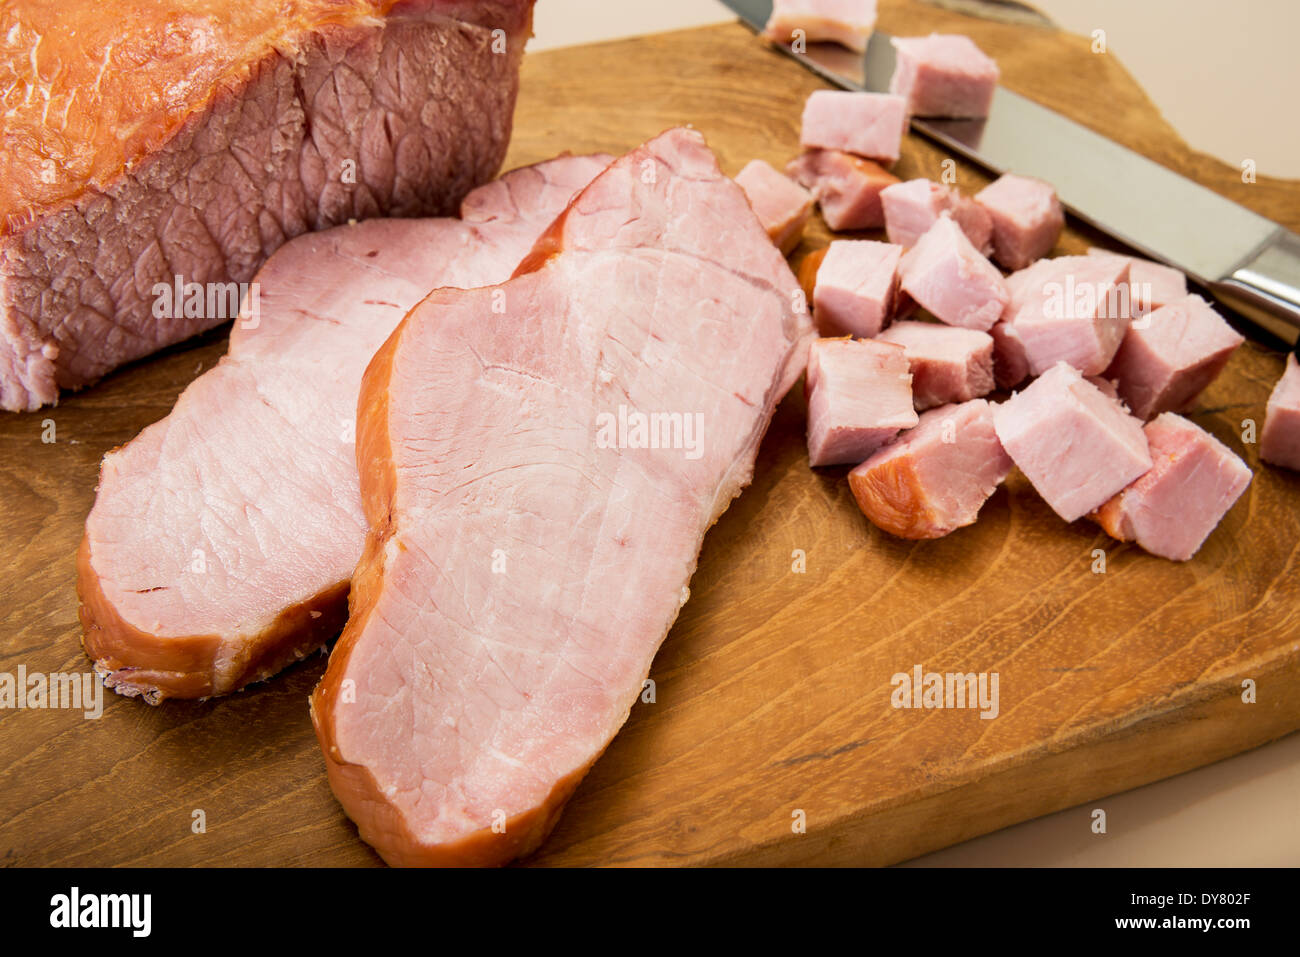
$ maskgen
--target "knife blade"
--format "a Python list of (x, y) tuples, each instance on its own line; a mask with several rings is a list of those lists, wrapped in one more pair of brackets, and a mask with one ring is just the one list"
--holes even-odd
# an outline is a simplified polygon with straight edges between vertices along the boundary
[[(1300, 339), (1300, 235), (1023, 96), (999, 86), (986, 121), (911, 118), (911, 129), (994, 173), (1014, 172), (1052, 182), (1069, 213), (1148, 257), (1181, 270), (1213, 296), (1261, 328), (1293, 345)], [(862, 55), (829, 43), (808, 43), (802, 52), (786, 43), (773, 44), (823, 78), (845, 89), (886, 92), (894, 69), (894, 51), (888, 35), (875, 32)], [(722, 0), (750, 27), (761, 33), (771, 13), (772, 0)]]

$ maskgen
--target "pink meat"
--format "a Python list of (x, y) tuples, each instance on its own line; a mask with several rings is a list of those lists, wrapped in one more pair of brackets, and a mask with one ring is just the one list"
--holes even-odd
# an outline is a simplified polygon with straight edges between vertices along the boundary
[(1041, 260), (1007, 278), (1010, 298), (1003, 317), (1022, 345), (1031, 375), (1038, 375), (1063, 360), (1087, 375), (1095, 375), (1107, 370), (1129, 326), (1128, 260), (1117, 256), (1068, 256)]
[(1260, 458), (1274, 465), (1300, 470), (1300, 364), (1293, 353), (1288, 355), (1284, 373), (1275, 386), (1268, 401), (1265, 424), (1260, 437)]
[(812, 467), (860, 463), (877, 448), (894, 438), (900, 430), (913, 427), (918, 421), (913, 405), (907, 359), (902, 347), (872, 339), (857, 340), (847, 339), (819, 339), (812, 344), (807, 367), (809, 463)]
[(902, 259), (900, 265), (900, 286), (918, 303), (936, 317), (949, 324), (986, 331), (999, 319), (1008, 301), (1008, 291), (1002, 275), (972, 244), (949, 213), (945, 212)]
[(849, 473), (849, 485), (861, 510), (875, 525), (892, 534), (909, 539), (936, 539), (975, 522), (980, 509), (1013, 468), (995, 433), (992, 406), (981, 398), (958, 405), (946, 405), (921, 414), (918, 425), (882, 448)]
[(994, 376), (996, 386), (1001, 389), (1010, 389), (1016, 387), (1030, 375), (1029, 363), (1025, 348), (1014, 326), (1004, 320), (996, 323), (989, 331), (994, 341)]
[(373, 220), (297, 238), (273, 255), (256, 277), (262, 289), (260, 313), (235, 323), (228, 356), (185, 389), (171, 414), (104, 458), (96, 500), (87, 520), (78, 566), (85, 648), (111, 688), (150, 699), (220, 695), (267, 676), (322, 645), (343, 627), (349, 578), (362, 550), (365, 532), (354, 452), (356, 396), (367, 361), (411, 306), (437, 285), (474, 286), (505, 279), (567, 202), (611, 157), (561, 158), (515, 172), (470, 194), (463, 205), (464, 219)]
[[(508, 146), (523, 47), (531, 31), (532, 0), (158, 0), (137, 4), (26, 0), (0, 5), (5, 119), (0, 178), (0, 410), (31, 410), (56, 401), (61, 390), (82, 388), (121, 365), (230, 321), (237, 308), (238, 290), (279, 246), (299, 235), (365, 218), (451, 215), (469, 190), (495, 176)], [(156, 288), (179, 277), (213, 294), (201, 310), (160, 310)]]
[(1108, 379), (1100, 375), (1084, 375), (1085, 381), (1089, 382), (1110, 399), (1121, 400), (1117, 385), (1114, 380)]
[(784, 254), (788, 254), (798, 245), (813, 205), (813, 197), (809, 192), (764, 161), (752, 159), (734, 179), (744, 192), (754, 212), (771, 239)]
[(965, 402), (988, 394), (994, 387), (994, 340), (988, 333), (929, 322), (904, 321), (895, 323), (876, 338), (881, 341), (891, 342), (904, 347), (912, 376), (913, 404), (918, 411), (953, 402)]
[(1172, 413), (1163, 413), (1143, 427), (1153, 463), (1152, 468), (1100, 507), (1095, 515), (1109, 535), (1122, 541), (1134, 541), (1149, 553), (1177, 561), (1187, 561), (1196, 553), (1248, 486), (1253, 476), (1246, 464), (1219, 440), (1186, 419)]
[(837, 231), (875, 229), (884, 226), (885, 222), (880, 196), (884, 189), (901, 181), (876, 163), (839, 150), (808, 150), (787, 165), (786, 173), (812, 192), (830, 229)]
[[(1125, 256), (1129, 265), (1131, 315), (1138, 317), (1184, 297), (1188, 294), (1186, 275), (1180, 270), (1138, 257)], [(1097, 247), (1089, 247), (1087, 255), (1120, 255)]]
[(992, 219), (984, 208), (953, 188), (925, 179), (915, 179), (885, 188), (880, 195), (887, 234), (891, 242), (907, 247), (913, 246), (930, 228), (944, 211), (948, 211), (978, 251), (987, 257), (992, 251)]
[(999, 78), (999, 67), (968, 36), (932, 34), (926, 37), (896, 37), (892, 41), (896, 54), (895, 68), (888, 91), (906, 97), (910, 115), (926, 117), (981, 118), (988, 116)]
[(826, 336), (850, 335), (868, 338), (875, 336), (888, 322), (896, 294), (898, 265), (903, 250), (891, 244), (864, 240), (837, 240), (830, 244), (817, 271), (813, 297), (815, 321), (820, 332)]
[(876, 0), (774, 0), (771, 14), (763, 32), (777, 43), (792, 43), (795, 30), (802, 30), (806, 41), (825, 41), (837, 43), (856, 52), (864, 52), (876, 20)]
[(827, 149), (844, 151), (891, 166), (899, 158), (902, 138), (908, 123), (904, 98), (888, 94), (844, 91), (818, 90), (809, 95), (802, 115), (801, 146), (805, 149)]
[(1008, 454), (1048, 504), (1066, 521), (1073, 521), (1089, 513), (1150, 468), (1152, 463), (1140, 423), (1063, 361), (996, 408), (994, 418), (998, 436)]
[(1221, 372), (1231, 355), (1244, 340), (1204, 299), (1195, 295), (1188, 295), (1135, 320), (1128, 326), (1119, 349), (1105, 374), (1118, 382), (1119, 393), (1135, 415), (1145, 419), (1164, 411), (1180, 411), (1188, 407), (1195, 399)]
[(1010, 174), (1005, 174), (975, 195), (975, 200), (989, 212), (993, 225), (994, 258), (1009, 271), (1023, 269), (1052, 250), (1064, 227), (1064, 214), (1054, 188), (1041, 180)]
[[(797, 281), (697, 132), (676, 128), (619, 159), (578, 196), (506, 284), (482, 290), (437, 290), (412, 310), (371, 362), (362, 385), (357, 426), (362, 497), (370, 531), (353, 586), (351, 617), (310, 703), (332, 789), (365, 838), (391, 864), (499, 864), (535, 849), (553, 826), (570, 794), (625, 721), (659, 647), (685, 600), (705, 533), (750, 479), (760, 443), (778, 402), (802, 371), (812, 322), (794, 307)], [(609, 425), (631, 415), (661, 416), (657, 443)]]

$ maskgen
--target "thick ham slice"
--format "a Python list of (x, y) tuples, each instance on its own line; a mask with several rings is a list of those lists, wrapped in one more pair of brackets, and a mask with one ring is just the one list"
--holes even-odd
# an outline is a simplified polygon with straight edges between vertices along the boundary
[(232, 319), (240, 297), (210, 287), (203, 310), (170, 309), (153, 291), (177, 280), (205, 287), (247, 282), (275, 248), (301, 233), (374, 216), (450, 216), (470, 189), (496, 175), (509, 140), (520, 61), (531, 23), (533, 0), (165, 0), (125, 5), (79, 0), (13, 0), (0, 6), (0, 64), (5, 112), (0, 160), (0, 409), (29, 410), (56, 401), (60, 389), (83, 387), (117, 366)]
[(257, 276), (263, 288), (260, 317), (235, 323), (228, 357), (185, 389), (171, 414), (104, 458), (98, 492), (77, 560), (85, 648), (111, 688), (155, 702), (167, 697), (203, 697), (225, 693), (271, 674), (323, 644), (342, 627), (350, 575), (362, 551), (365, 532), (354, 453), (356, 397), (367, 361), (412, 305), (435, 286), (473, 286), (506, 279), (567, 201), (612, 157), (564, 158), (517, 171), (468, 195), (462, 219), (376, 220), (297, 238), (275, 253)]
[[(750, 479), (758, 446), (779, 400), (801, 373), (812, 326), (789, 268), (697, 132), (679, 129), (663, 134), (619, 160), (581, 193), (509, 283), (485, 290), (435, 292), (413, 310), (371, 362), (361, 392), (357, 450), (370, 535), (354, 581), (350, 619), (310, 703), (333, 790), (366, 839), (391, 864), (498, 864), (529, 852), (545, 838), (575, 786), (622, 725), (639, 694), (654, 655), (686, 599), (704, 533)], [(649, 441), (621, 423), (656, 414), (697, 418), (699, 444)]]

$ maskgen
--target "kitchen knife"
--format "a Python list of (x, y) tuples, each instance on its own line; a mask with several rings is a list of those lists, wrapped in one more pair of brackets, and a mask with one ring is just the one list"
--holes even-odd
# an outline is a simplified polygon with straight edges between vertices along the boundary
[[(995, 173), (1010, 172), (1040, 178), (1054, 185), (1064, 206), (1075, 216), (1151, 258), (1180, 269), (1225, 304), (1291, 345), (1300, 337), (1300, 236), (1277, 224), (1021, 95), (998, 87), (987, 120), (911, 119), (912, 129)], [(887, 91), (894, 66), (894, 52), (889, 36), (876, 32), (862, 55), (829, 43), (808, 43), (802, 53), (781, 42), (774, 45), (829, 81), (850, 90)], [(761, 32), (771, 14), (771, 0), (722, 0), (751, 27)]]

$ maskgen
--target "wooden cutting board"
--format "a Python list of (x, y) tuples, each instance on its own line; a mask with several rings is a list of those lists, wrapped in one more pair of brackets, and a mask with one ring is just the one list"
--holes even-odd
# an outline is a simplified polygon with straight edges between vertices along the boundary
[[(990, 500), (977, 525), (934, 543), (899, 542), (868, 526), (852, 503), (842, 469), (810, 471), (805, 460), (803, 399), (793, 394), (780, 409), (761, 451), (754, 482), (709, 534), (688, 603), (654, 663), (655, 703), (637, 703), (629, 722), (582, 785), (534, 864), (885, 864), (1220, 759), (1300, 728), (1300, 476), (1260, 465), (1255, 445), (1242, 443), (1243, 420), (1262, 422), (1265, 400), (1283, 365), (1278, 351), (1248, 342), (1192, 415), (1256, 468), (1255, 482), (1193, 561), (1175, 565), (1111, 541), (1089, 523), (1062, 524), (1020, 479)], [(379, 864), (331, 797), (305, 704), (326, 660), (317, 655), (274, 680), (225, 700), (149, 705), (109, 695), (99, 721), (66, 711), (0, 711), (0, 863), (84, 865)], [(819, 81), (734, 24), (528, 56), (509, 167), (567, 151), (624, 151), (672, 124), (695, 124), (732, 174), (754, 156), (780, 165), (796, 153), (800, 106)], [(48, 411), (0, 418), (0, 671), (86, 671), (76, 618), (74, 555), (103, 454), (168, 412), (180, 390), (224, 352), (224, 332), (119, 373)], [(1187, 150), (1112, 55), (1094, 55), (1085, 40), (1048, 29), (983, 22), (912, 3), (882, 1), (880, 27), (889, 33), (966, 32), (1001, 63), (1005, 83), (1279, 221), (1300, 229), (1300, 183), (1266, 180), (1244, 185), (1236, 169)], [(984, 721), (974, 711), (892, 709), (891, 676), (920, 664), (926, 671), (998, 672), (1000, 716)], [(912, 136), (896, 173), (938, 177), (944, 154)], [(1076, 253), (1099, 237), (1071, 228), (1059, 251)], [(971, 193), (987, 179), (958, 160), (958, 186)], [(796, 259), (829, 238), (815, 227)], [(1257, 703), (1241, 701), (1245, 679), (1256, 685)], [(1094, 573), (1096, 549), (1105, 551), (1106, 572)], [(52, 421), (56, 442), (41, 442)]]

